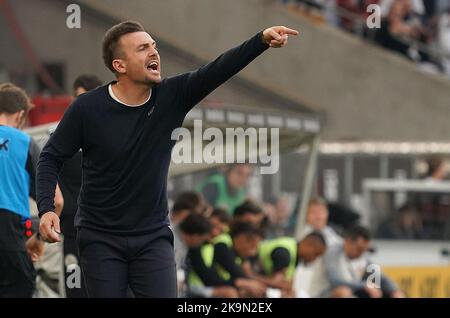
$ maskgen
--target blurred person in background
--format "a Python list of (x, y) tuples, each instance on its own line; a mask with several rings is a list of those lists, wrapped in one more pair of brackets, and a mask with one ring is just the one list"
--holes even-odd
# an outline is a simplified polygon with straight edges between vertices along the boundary
[(426, 237), (420, 217), (414, 205), (407, 203), (401, 207), (393, 218), (380, 225), (377, 231), (376, 236), (377, 238), (386, 239), (395, 239), (412, 240), (423, 239)]
[[(325, 264), (324, 271), (319, 280), (318, 276), (312, 283), (320, 292), (312, 297), (327, 297), (346, 298), (350, 297), (373, 298), (389, 297), (390, 298), (401, 298), (405, 296), (392, 281), (382, 273), (378, 273), (380, 280), (380, 286), (376, 287), (369, 285), (368, 279), (373, 272), (368, 267), (371, 263), (365, 255), (369, 248), (370, 244), (370, 234), (367, 228), (359, 226), (353, 226), (346, 230), (343, 244), (330, 247), (323, 259)], [(352, 262), (355, 260), (360, 260), (357, 262)], [(370, 283), (376, 283), (371, 281)]]
[(284, 297), (294, 297), (294, 291), (292, 286), (295, 270), (300, 263), (307, 265), (313, 262), (325, 253), (326, 249), (326, 242), (324, 236), (318, 232), (312, 232), (307, 235), (300, 241), (290, 237), (282, 237), (261, 242), (258, 253), (259, 266), (261, 266), (261, 273), (255, 272), (248, 268), (246, 269), (249, 277), (257, 279), (264, 283), (270, 287), (280, 289)]
[(200, 297), (209, 298), (214, 297), (235, 298), (239, 297), (237, 289), (233, 287), (230, 281), (222, 278), (218, 273), (214, 266), (214, 249), (213, 245), (207, 242), (210, 236), (212, 225), (206, 217), (198, 214), (192, 213), (183, 220), (179, 226), (180, 235), (183, 242), (189, 249), (187, 254), (185, 267), (186, 271), (186, 280), (187, 290), (186, 295), (189, 297)]
[(177, 272), (183, 269), (187, 252), (187, 248), (181, 239), (180, 235), (179, 226), (189, 215), (193, 213), (205, 216), (209, 213), (210, 208), (204, 200), (201, 194), (193, 191), (186, 191), (180, 194), (179, 194), (175, 201), (171, 211), (169, 214), (172, 230), (174, 237), (174, 249)]
[(95, 75), (88, 74), (85, 74), (78, 76), (75, 80), (73, 84), (73, 93), (74, 97), (77, 97), (85, 93), (103, 85), (102, 81)]
[(427, 160), (427, 171), (425, 176), (425, 180), (430, 181), (436, 181), (438, 182), (444, 180), (447, 174), (447, 168), (443, 159), (439, 157), (432, 157)]
[[(342, 244), (343, 238), (337, 234), (335, 230), (328, 225), (329, 216), (329, 212), (327, 204), (325, 200), (319, 197), (317, 197), (310, 200), (308, 204), (306, 216), (306, 223), (300, 235), (301, 238), (314, 231), (321, 233), (325, 238), (327, 245), (327, 251), (330, 247)], [(319, 257), (315, 262), (306, 267), (302, 266), (296, 273), (297, 277), (296, 278), (299, 282), (298, 288), (309, 295), (315, 295), (317, 287), (310, 283), (318, 279), (316, 276), (320, 276), (323, 271), (324, 266), (323, 257)]]
[(263, 205), (263, 209), (268, 220), (266, 237), (270, 238), (288, 235), (290, 218), (292, 213), (292, 209), (286, 196), (282, 196), (280, 197), (271, 199)]
[(266, 216), (262, 207), (253, 200), (246, 200), (240, 205), (235, 208), (233, 215), (233, 220), (236, 222), (246, 222), (250, 223), (256, 227), (260, 229), (264, 230), (266, 226)]
[(396, 0), (391, 7), (387, 19), (387, 30), (385, 41), (385, 46), (389, 49), (396, 51), (416, 61), (420, 61), (425, 59), (424, 55), (419, 51), (414, 51), (410, 50), (411, 47), (409, 43), (401, 40), (411, 41), (412, 40), (419, 41), (424, 43), (428, 41), (428, 33), (421, 21), (420, 16), (417, 15), (411, 0)]
[(211, 239), (213, 239), (223, 234), (227, 234), (229, 232), (229, 228), (233, 220), (232, 218), (226, 210), (218, 208), (217, 208), (215, 209), (214, 209), (209, 218), (212, 225), (211, 235)]
[[(61, 229), (64, 234), (63, 246), (64, 256), (63, 261), (65, 269), (71, 265), (74, 264), (79, 266), (79, 256), (76, 244), (76, 238), (75, 217), (77, 210), (77, 202), (80, 191), (82, 179), (82, 153), (80, 149), (73, 157), (66, 161), (59, 175), (59, 184), (65, 201), (63, 210), (60, 218), (61, 224)], [(77, 77), (73, 84), (73, 93), (75, 98), (102, 85), (101, 81), (96, 75), (84, 74)], [(80, 270), (81, 277), (80, 282), (80, 288), (70, 288), (65, 284), (67, 298), (87, 298), (83, 274)], [(72, 272), (64, 270), (66, 279)]]
[(244, 263), (249, 261), (250, 258), (257, 256), (259, 244), (263, 237), (262, 231), (250, 223), (244, 222), (234, 222), (231, 227), (230, 233), (224, 233), (218, 236), (214, 237), (211, 241), (214, 247), (214, 265), (220, 276), (227, 280), (231, 280), (239, 292), (241, 297), (263, 297), (266, 293), (266, 288), (264, 284), (254, 279), (251, 279), (247, 276), (242, 267)]
[(337, 234), (335, 230), (328, 225), (328, 221), (329, 213), (326, 202), (321, 198), (313, 198), (308, 204), (306, 219), (306, 224), (302, 231), (300, 237), (303, 237), (312, 232), (317, 231), (323, 234), (327, 243), (328, 248), (342, 242), (342, 238)]
[(246, 199), (247, 193), (246, 188), (248, 185), (249, 180), (253, 172), (253, 167), (248, 164), (237, 164), (227, 167), (225, 173), (220, 173), (220, 172), (208, 177), (197, 186), (197, 190), (202, 193), (206, 200), (214, 207), (218, 207), (226, 209), (231, 215), (236, 207), (243, 203)]
[(365, 25), (365, 21), (371, 13), (367, 11), (368, 6), (374, 4), (379, 4), (380, 0), (336, 0), (337, 7), (343, 10), (341, 20), (341, 27), (348, 31), (353, 32), (359, 31), (357, 28), (361, 25)]
[(438, 47), (442, 52), (441, 62), (444, 73), (450, 78), (450, 5), (440, 16), (438, 19), (437, 34), (437, 41)]
[(206, 202), (201, 194), (194, 191), (184, 191), (177, 196), (175, 200), (173, 205), (172, 210), (169, 216), (172, 225), (177, 225), (191, 212), (203, 215), (209, 217), (211, 213), (212, 209)]
[[(450, 197), (447, 193), (426, 192), (424, 193), (418, 193), (414, 195), (413, 200), (420, 217), (426, 237), (433, 240), (440, 240), (444, 239), (446, 228), (446, 224), (450, 218)], [(427, 159), (427, 171), (424, 177), (424, 181), (432, 183), (439, 183), (445, 180), (447, 173), (447, 167), (444, 159), (438, 156), (434, 156)]]

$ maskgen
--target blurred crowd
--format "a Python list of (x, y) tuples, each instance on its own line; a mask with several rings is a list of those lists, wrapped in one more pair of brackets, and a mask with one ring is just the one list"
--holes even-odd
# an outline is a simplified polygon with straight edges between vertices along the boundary
[[(295, 10), (299, 10), (308, 14), (312, 13), (321, 15), (328, 23), (363, 37), (388, 49), (397, 52), (418, 63), (419, 67), (425, 71), (436, 73), (441, 72), (450, 77), (450, 2), (445, 0), (311, 0), (282, 0)], [(381, 24), (379, 29), (368, 29), (366, 22), (367, 18), (374, 12), (367, 8), (374, 4), (379, 5), (381, 12)]]
[(368, 278), (371, 264), (368, 251), (370, 247), (371, 237), (369, 230), (355, 222), (344, 224), (329, 224), (329, 212), (327, 203), (322, 198), (314, 198), (309, 202), (306, 217), (306, 224), (297, 238), (294, 237), (291, 219), (296, 217), (288, 208), (283, 197), (264, 203), (249, 199), (246, 193), (247, 183), (252, 173), (252, 166), (244, 164), (230, 166), (224, 171), (218, 171), (201, 182), (195, 191), (183, 192), (175, 199), (170, 215), (174, 236), (179, 288), (179, 296), (192, 297), (363, 297), (369, 298), (390, 297), (404, 297), (404, 295), (392, 281), (380, 272), (379, 285), (375, 287)]

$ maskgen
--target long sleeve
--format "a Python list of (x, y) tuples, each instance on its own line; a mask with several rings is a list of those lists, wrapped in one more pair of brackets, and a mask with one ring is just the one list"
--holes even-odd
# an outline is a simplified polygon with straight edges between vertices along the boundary
[(209, 267), (205, 264), (201, 255), (201, 248), (190, 248), (188, 254), (189, 261), (192, 268), (197, 274), (204, 284), (206, 286), (216, 286), (231, 285), (231, 282), (225, 280), (220, 277), (214, 267)]
[(37, 143), (31, 137), (27, 161), (26, 164), (26, 170), (28, 171), (30, 178), (30, 194), (29, 192), (30, 197), (36, 200), (36, 171), (38, 163), (40, 153), (40, 149)]
[(36, 183), (37, 201), (40, 218), (45, 212), (54, 211), (54, 198), (56, 186), (58, 179), (58, 175), (63, 165), (64, 161), (70, 158), (80, 149), (82, 142), (82, 122), (81, 105), (78, 98), (68, 109), (54, 132), (50, 137), (43, 149), (40, 156), (37, 170)]
[(229, 249), (224, 243), (219, 243), (214, 246), (214, 263), (216, 263), (223, 267), (230, 275), (233, 281), (238, 278), (245, 278), (246, 276), (244, 272), (240, 266), (236, 264), (234, 259), (235, 257), (234, 252)]
[(213, 61), (192, 72), (180, 75), (184, 80), (183, 90), (185, 98), (184, 101), (188, 111), (215, 89), (225, 82), (244, 68), (257, 57), (265, 51), (270, 46), (262, 42), (262, 31), (255, 35), (255, 36), (236, 47), (225, 52)]
[(341, 256), (343, 252), (342, 247), (338, 246), (331, 249), (325, 254), (324, 259), (325, 270), (332, 289), (339, 286), (346, 286), (352, 289), (352, 291), (357, 291), (365, 288), (364, 282), (355, 280), (354, 281), (350, 281), (344, 277), (341, 271), (342, 269), (341, 265), (339, 261)]

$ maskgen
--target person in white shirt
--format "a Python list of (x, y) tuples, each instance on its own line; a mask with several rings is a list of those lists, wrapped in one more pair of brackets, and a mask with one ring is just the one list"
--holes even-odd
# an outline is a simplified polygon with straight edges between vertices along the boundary
[(371, 280), (373, 271), (369, 270), (370, 260), (367, 258), (366, 253), (370, 245), (370, 233), (366, 228), (359, 226), (351, 226), (345, 233), (343, 244), (334, 246), (328, 250), (323, 259), (324, 265), (321, 280), (312, 281), (317, 290), (313, 297), (327, 297), (346, 298), (350, 297), (369, 298), (379, 298), (383, 297), (396, 298), (404, 297), (403, 292), (399, 290), (395, 283), (393, 282), (380, 271), (378, 274), (378, 279)]
[[(324, 237), (328, 248), (333, 248), (334, 246), (342, 244), (343, 239), (337, 234), (333, 228), (328, 225), (328, 221), (329, 213), (326, 201), (319, 197), (309, 200), (306, 218), (306, 224), (301, 233), (300, 240), (313, 231), (319, 231)], [(294, 281), (295, 289), (298, 297), (305, 297), (304, 294), (312, 297), (318, 297), (324, 279), (322, 274), (324, 271), (323, 256), (307, 267), (300, 265), (297, 269)]]
[(306, 219), (306, 224), (300, 236), (302, 238), (314, 231), (320, 231), (324, 236), (328, 247), (330, 247), (342, 243), (342, 238), (336, 233), (334, 229), (328, 226), (328, 220), (329, 214), (326, 202), (321, 198), (315, 198), (309, 201)]

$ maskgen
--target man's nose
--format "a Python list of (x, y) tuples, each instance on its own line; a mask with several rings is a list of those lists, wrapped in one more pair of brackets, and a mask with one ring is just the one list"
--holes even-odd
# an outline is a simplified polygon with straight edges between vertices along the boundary
[(156, 49), (152, 47), (151, 48), (149, 51), (149, 57), (152, 57), (157, 55), (158, 53)]

